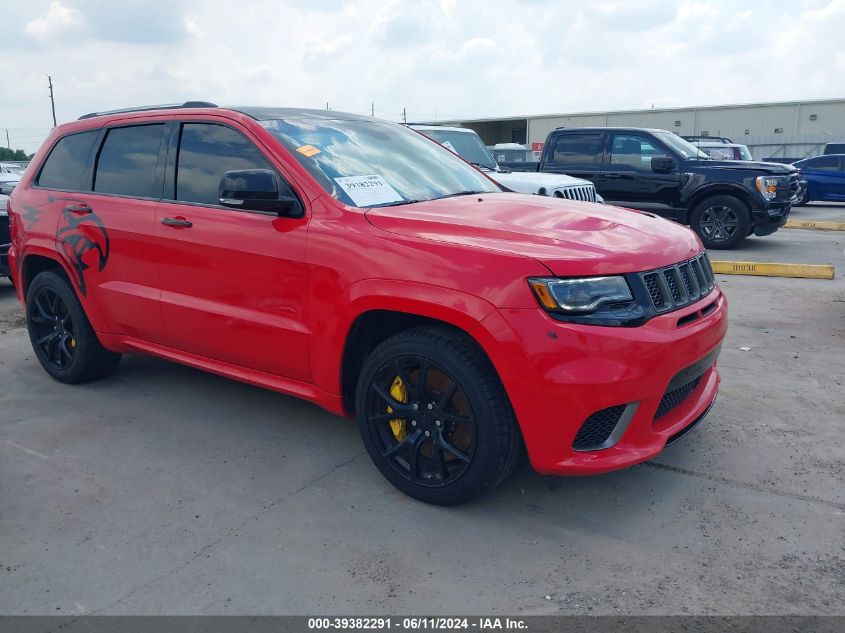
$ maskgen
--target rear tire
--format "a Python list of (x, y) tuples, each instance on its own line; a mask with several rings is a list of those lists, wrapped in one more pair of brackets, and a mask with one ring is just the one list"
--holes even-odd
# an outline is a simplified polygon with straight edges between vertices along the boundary
[(66, 383), (78, 383), (93, 380), (111, 373), (119, 363), (122, 355), (106, 350), (100, 343), (73, 289), (64, 275), (51, 271), (45, 271), (38, 274), (29, 286), (26, 302), (26, 321), (33, 349), (43, 368), (56, 380)]
[(700, 238), (706, 249), (733, 249), (752, 232), (751, 214), (747, 206), (736, 197), (728, 195), (717, 195), (706, 198), (697, 205), (691, 215), (690, 226)]
[(445, 328), (424, 326), (404, 331), (385, 340), (365, 359), (356, 388), (356, 413), (363, 442), (376, 467), (399, 490), (424, 502), (441, 505), (463, 503), (495, 487), (510, 474), (522, 453), (518, 425), (504, 389), (490, 361), (476, 343), (466, 335)]
[(808, 189), (805, 189), (800, 200), (793, 205), (794, 206), (805, 206), (810, 202), (809, 193)]

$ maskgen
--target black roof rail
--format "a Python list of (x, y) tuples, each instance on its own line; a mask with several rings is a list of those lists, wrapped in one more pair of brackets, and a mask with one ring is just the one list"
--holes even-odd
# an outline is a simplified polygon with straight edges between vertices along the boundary
[(118, 114), (166, 109), (195, 108), (217, 108), (217, 104), (205, 101), (187, 101), (181, 104), (170, 104), (143, 106), (121, 109), (106, 111), (88, 113), (80, 116), (78, 120), (88, 119), (100, 116)]

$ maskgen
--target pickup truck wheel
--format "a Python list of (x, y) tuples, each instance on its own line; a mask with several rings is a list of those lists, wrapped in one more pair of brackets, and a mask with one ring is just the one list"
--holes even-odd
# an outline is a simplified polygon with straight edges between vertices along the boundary
[(359, 428), (366, 448), (377, 468), (399, 490), (424, 502), (443, 505), (462, 503), (494, 487), (508, 476), (521, 452), (521, 441), (515, 417), (504, 389), (489, 361), (474, 341), (459, 333), (436, 327), (418, 327), (397, 334), (384, 341), (365, 359), (356, 388), (356, 409)]
[(116, 369), (122, 355), (108, 351), (102, 346), (93, 330), (75, 293), (64, 276), (51, 271), (46, 271), (37, 275), (29, 287), (26, 300), (26, 322), (33, 350), (43, 368), (56, 380), (66, 383), (76, 383), (88, 381), (105, 375)]
[(697, 205), (692, 214), (690, 226), (698, 235), (707, 249), (730, 249), (735, 247), (748, 236), (752, 229), (750, 212), (744, 203), (736, 197), (725, 195), (717, 195), (705, 199)]

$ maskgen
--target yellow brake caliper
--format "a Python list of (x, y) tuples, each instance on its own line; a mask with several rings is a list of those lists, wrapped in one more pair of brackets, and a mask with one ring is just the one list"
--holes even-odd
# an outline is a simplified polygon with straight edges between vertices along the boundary
[[(398, 401), (405, 403), (408, 401), (408, 390), (400, 377), (396, 376), (390, 388), (390, 395)], [(406, 420), (399, 418), (389, 420), (389, 424), (394, 437), (401, 442), (407, 437), (406, 424)], [(387, 412), (392, 414), (393, 408), (388, 405)]]

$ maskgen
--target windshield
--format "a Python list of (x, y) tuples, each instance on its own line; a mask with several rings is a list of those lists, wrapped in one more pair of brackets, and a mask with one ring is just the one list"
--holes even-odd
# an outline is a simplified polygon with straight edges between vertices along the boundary
[(677, 153), (681, 154), (686, 159), (709, 159), (706, 153), (700, 150), (690, 143), (673, 133), (666, 131), (655, 131), (655, 136)]
[(451, 130), (418, 130), (423, 134), (452, 150), (467, 161), (493, 171), (497, 170), (497, 165), (492, 155), (475, 132), (463, 132)]
[(502, 190), (482, 174), (440, 146), (399, 124), (368, 120), (334, 120), (301, 118), (297, 119), (260, 121), (262, 125), (285, 145), (290, 152), (329, 194), (347, 205), (366, 208), (407, 203), (465, 194), (497, 192)]

